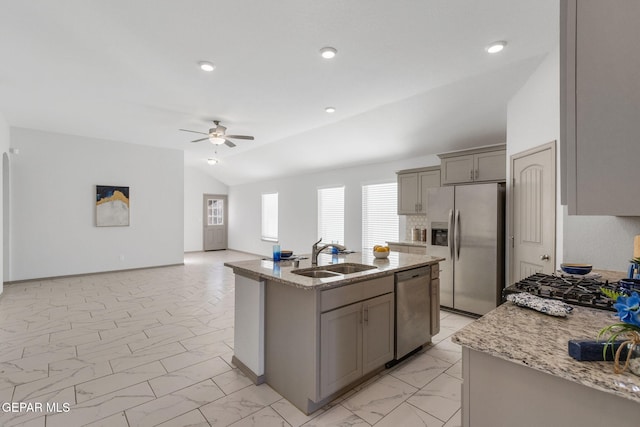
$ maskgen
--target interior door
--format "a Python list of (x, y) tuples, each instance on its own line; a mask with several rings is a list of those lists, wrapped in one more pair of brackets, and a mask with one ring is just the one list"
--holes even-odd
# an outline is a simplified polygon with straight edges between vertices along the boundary
[(218, 250), (222, 250), (227, 248), (227, 196), (223, 195), (218, 195), (204, 194), (203, 230), (203, 251)]
[(555, 161), (556, 145), (555, 141), (518, 154), (511, 156), (511, 172), (512, 176), (511, 201), (512, 214), (511, 235), (512, 242), (511, 259), (511, 284), (538, 272), (552, 274), (555, 269), (555, 234), (556, 212), (556, 170)]

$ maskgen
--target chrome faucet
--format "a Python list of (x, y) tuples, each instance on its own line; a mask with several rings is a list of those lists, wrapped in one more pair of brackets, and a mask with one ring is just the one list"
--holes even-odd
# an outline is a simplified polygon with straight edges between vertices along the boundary
[(319, 254), (324, 250), (331, 247), (335, 248), (339, 250), (346, 250), (346, 247), (342, 245), (332, 243), (330, 244), (326, 244), (322, 246), (318, 246), (318, 244), (322, 241), (322, 237), (318, 241), (313, 244), (312, 249), (312, 254), (311, 261), (312, 265), (317, 265), (317, 259)]

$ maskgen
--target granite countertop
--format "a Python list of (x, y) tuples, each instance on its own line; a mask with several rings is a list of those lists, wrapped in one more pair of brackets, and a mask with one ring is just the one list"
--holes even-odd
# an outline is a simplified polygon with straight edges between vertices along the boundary
[(404, 241), (386, 241), (387, 244), (400, 245), (405, 246), (426, 247), (427, 242), (425, 241), (418, 241), (406, 240)]
[(310, 257), (300, 260), (298, 268), (293, 266), (293, 261), (285, 260), (274, 262), (268, 259), (227, 262), (224, 265), (233, 269), (234, 273), (258, 280), (262, 278), (304, 289), (323, 289), (346, 285), (354, 282), (382, 277), (403, 270), (436, 264), (445, 259), (425, 255), (391, 252), (386, 259), (376, 259), (370, 251), (365, 253), (356, 253), (335, 255), (321, 253), (318, 259), (318, 266), (340, 263), (355, 263), (376, 266), (377, 268), (350, 274), (327, 278), (312, 278), (292, 273), (292, 270), (312, 267)]
[(516, 306), (510, 302), (507, 302), (457, 332), (452, 337), (453, 342), (477, 351), (481, 352), (602, 391), (620, 396), (640, 403), (640, 378), (630, 373), (614, 374), (612, 362), (580, 362), (568, 355), (568, 340), (573, 339), (595, 340), (600, 329), (619, 320), (614, 312), (599, 310), (576, 306), (571, 314), (564, 318), (553, 317), (533, 310)]

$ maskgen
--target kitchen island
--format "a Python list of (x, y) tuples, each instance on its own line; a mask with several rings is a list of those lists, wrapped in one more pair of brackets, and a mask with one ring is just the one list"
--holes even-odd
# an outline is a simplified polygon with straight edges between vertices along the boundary
[(569, 356), (567, 346), (570, 339), (595, 340), (600, 329), (618, 320), (614, 312), (578, 307), (565, 318), (552, 317), (532, 310), (519, 307), (507, 302), (454, 334), (451, 341), (463, 346), (463, 360), (462, 419), (463, 426), (579, 426), (583, 427), (611, 425), (620, 426), (637, 426), (640, 410), (640, 377), (629, 373), (615, 374), (611, 362), (579, 362)]
[[(302, 259), (297, 266), (291, 261), (252, 260), (224, 263), (235, 272), (234, 363), (256, 383), (265, 382), (305, 413), (311, 413), (356, 384), (371, 377), (384, 368), (385, 364), (394, 359), (394, 324), (395, 318), (394, 273), (430, 266), (432, 285), (428, 291), (433, 295), (430, 318), (439, 319), (438, 288), (438, 264), (441, 258), (393, 252), (385, 259), (376, 259), (371, 252), (341, 255), (319, 254), (318, 269), (340, 267), (368, 267), (364, 270), (323, 277), (307, 277), (293, 272), (298, 270), (307, 271), (312, 267), (310, 259)], [(438, 325), (424, 325), (429, 330)]]

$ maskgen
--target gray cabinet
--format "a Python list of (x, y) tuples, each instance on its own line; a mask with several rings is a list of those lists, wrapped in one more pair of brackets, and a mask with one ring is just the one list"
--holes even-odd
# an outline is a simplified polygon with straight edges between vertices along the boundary
[(320, 349), (320, 398), (326, 397), (357, 380), (363, 376), (393, 359), (393, 294), (389, 293), (366, 301), (349, 305), (321, 314), (320, 326), (321, 330)]
[(394, 277), (392, 273), (387, 276), (366, 280), (329, 289), (306, 290), (270, 280), (266, 281), (264, 330), (265, 344), (265, 379), (268, 384), (302, 411), (308, 414), (322, 407), (346, 388), (373, 375), (394, 357)]
[(427, 209), (426, 202), (426, 192), (428, 188), (436, 187), (440, 186), (440, 167), (425, 168), (406, 170), (397, 172), (398, 176), (398, 215), (425, 214)]
[(446, 185), (475, 182), (500, 182), (506, 180), (506, 149), (504, 144), (481, 147), (474, 149), (441, 154), (437, 155), (441, 158), (441, 184)]
[(613, 3), (596, 0), (562, 0), (561, 5), (561, 44), (560, 51), (561, 79), (560, 83), (561, 107), (560, 125), (562, 200), (568, 205), (568, 214), (640, 216), (640, 198), (634, 197), (638, 186), (633, 176), (640, 158), (640, 56), (637, 52), (640, 38), (640, 1), (623, 0)]

